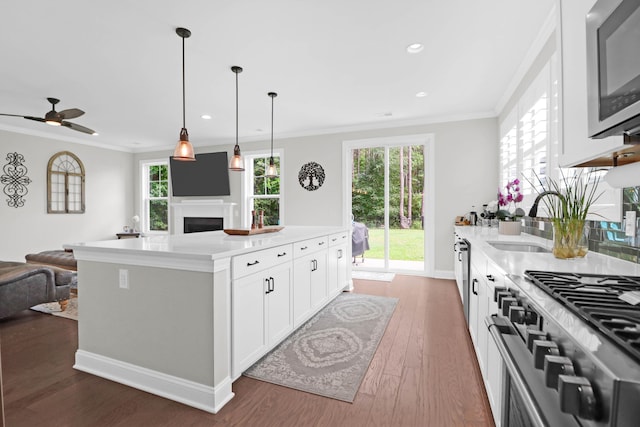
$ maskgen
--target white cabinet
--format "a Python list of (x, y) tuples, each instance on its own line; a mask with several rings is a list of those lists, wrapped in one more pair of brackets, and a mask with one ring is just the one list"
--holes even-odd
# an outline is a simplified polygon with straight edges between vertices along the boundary
[(235, 257), (233, 261), (232, 302), (232, 374), (235, 378), (293, 330), (292, 295), (292, 245), (288, 245)]
[(294, 285), (293, 290), (294, 324), (296, 327), (305, 321), (326, 302), (328, 298), (327, 287), (327, 263), (328, 241), (327, 236), (321, 238), (311, 239), (294, 243)]
[(343, 232), (329, 236), (328, 265), (327, 292), (330, 299), (339, 294), (344, 288), (348, 286), (347, 267), (347, 260), (350, 258), (347, 252), (348, 232)]
[(562, 151), (559, 162), (563, 166), (572, 166), (602, 155), (623, 147), (622, 136), (617, 136), (593, 140), (588, 138), (586, 63), (586, 16), (596, 0), (561, 0), (561, 26), (562, 68)]

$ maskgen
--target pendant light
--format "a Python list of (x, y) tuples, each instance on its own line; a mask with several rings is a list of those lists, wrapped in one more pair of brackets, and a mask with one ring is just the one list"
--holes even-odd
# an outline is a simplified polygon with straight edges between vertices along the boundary
[(232, 157), (229, 165), (229, 169), (233, 171), (244, 171), (244, 163), (242, 158), (240, 149), (238, 141), (238, 74), (244, 70), (238, 66), (232, 66), (231, 69), (235, 74), (236, 84), (236, 142), (234, 148), (234, 153)]
[(179, 141), (176, 146), (174, 152), (173, 157), (175, 160), (186, 161), (195, 161), (195, 157), (193, 147), (189, 140), (188, 132), (186, 128), (185, 99), (185, 48), (184, 50), (185, 39), (191, 36), (190, 30), (183, 28), (177, 28), (176, 32), (182, 39), (182, 86), (183, 124), (180, 134)]
[(273, 121), (274, 113), (273, 115), (274, 109), (274, 99), (278, 94), (274, 92), (269, 92), (268, 95), (271, 99), (271, 153), (268, 167), (266, 173), (266, 177), (277, 177), (278, 173), (277, 169), (274, 163), (273, 152)]

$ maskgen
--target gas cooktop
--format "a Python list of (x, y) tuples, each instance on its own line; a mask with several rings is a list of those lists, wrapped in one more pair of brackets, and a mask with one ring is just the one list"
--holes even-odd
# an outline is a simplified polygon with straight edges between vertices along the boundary
[(640, 363), (640, 277), (632, 276), (604, 275), (567, 273), (526, 270), (525, 274), (532, 282), (589, 324), (601, 332)]

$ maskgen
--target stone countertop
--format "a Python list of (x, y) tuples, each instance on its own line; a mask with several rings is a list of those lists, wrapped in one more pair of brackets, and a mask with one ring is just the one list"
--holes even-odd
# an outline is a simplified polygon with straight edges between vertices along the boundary
[(228, 235), (222, 231), (218, 231), (172, 235), (149, 236), (136, 239), (111, 240), (66, 244), (64, 248), (73, 249), (78, 259), (82, 259), (85, 253), (116, 253), (120, 255), (141, 256), (173, 257), (206, 260), (214, 260), (272, 247), (346, 231), (346, 227), (316, 226), (285, 226), (282, 231), (248, 236), (236, 236)]
[(499, 250), (492, 246), (487, 242), (520, 242), (533, 243), (551, 250), (553, 242), (543, 238), (523, 233), (516, 236), (498, 234), (498, 227), (461, 226), (457, 226), (453, 228), (460, 237), (469, 240), (472, 249), (479, 249), (506, 274), (518, 276), (523, 276), (524, 270), (534, 270), (579, 273), (626, 275), (640, 276), (640, 264), (638, 264), (589, 251), (584, 258), (565, 260), (555, 258), (551, 252), (545, 253), (534, 253)]

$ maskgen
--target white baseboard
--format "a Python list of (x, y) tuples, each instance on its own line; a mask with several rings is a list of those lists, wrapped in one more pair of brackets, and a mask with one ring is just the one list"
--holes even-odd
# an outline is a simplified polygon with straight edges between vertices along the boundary
[(212, 387), (117, 360), (82, 350), (76, 350), (74, 368), (104, 378), (160, 396), (215, 414), (234, 396), (231, 386), (232, 382), (229, 376), (219, 384)]
[(448, 279), (455, 280), (455, 276), (453, 271), (448, 271), (438, 270), (434, 272), (434, 278), (441, 279)]

